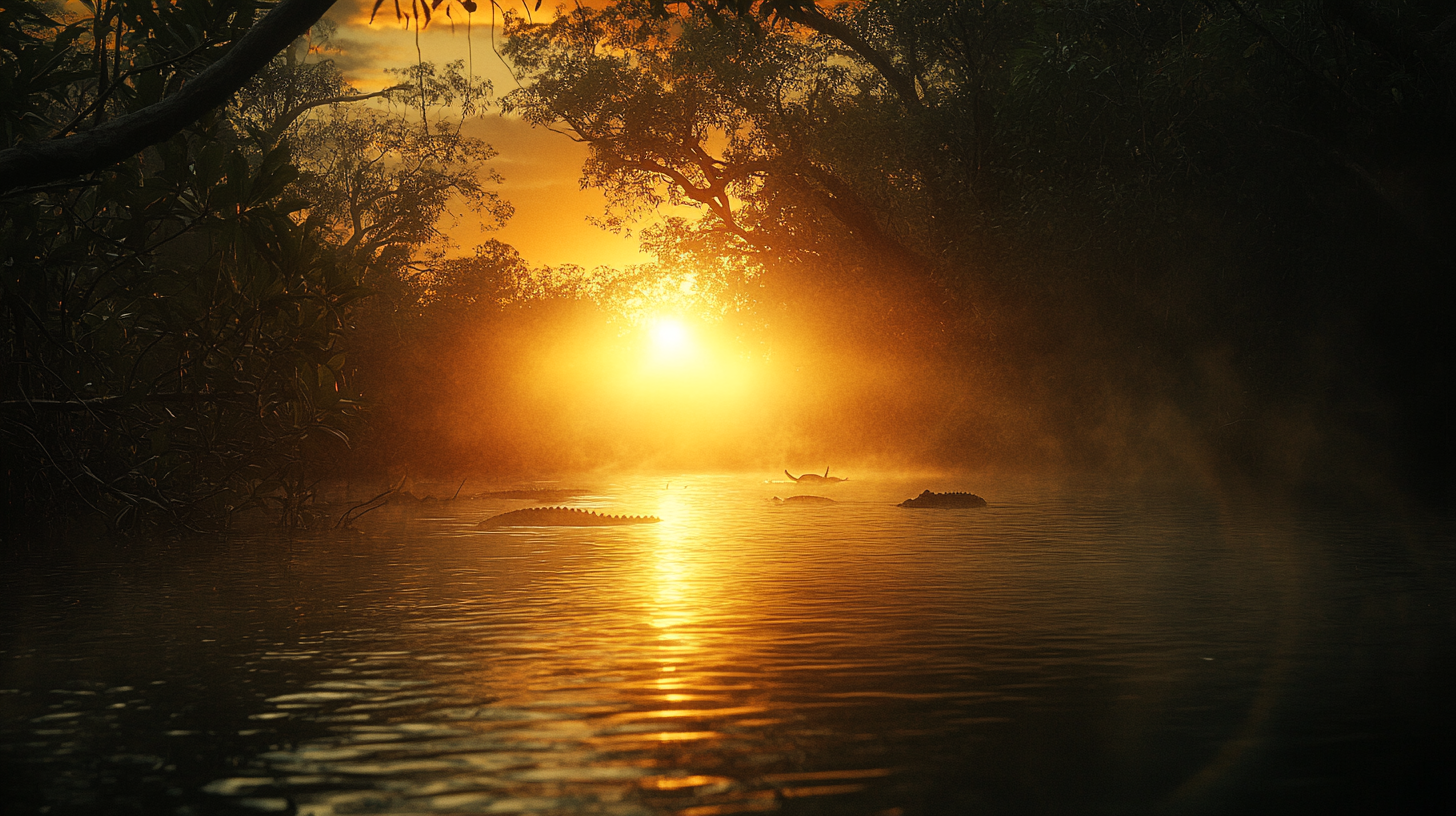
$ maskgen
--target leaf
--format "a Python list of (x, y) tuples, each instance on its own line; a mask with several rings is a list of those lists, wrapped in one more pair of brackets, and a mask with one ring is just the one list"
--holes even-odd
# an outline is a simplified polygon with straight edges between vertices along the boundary
[(261, 205), (283, 192), (287, 185), (298, 177), (298, 170), (290, 165), (281, 168), (265, 177), (260, 177), (256, 180), (251, 201), (253, 205)]
[(349, 445), (349, 438), (343, 431), (328, 425), (320, 424), (315, 426), (320, 430), (333, 436), (339, 439), (345, 444)]
[(239, 150), (235, 150), (229, 154), (227, 161), (227, 187), (229, 195), (233, 202), (242, 202), (248, 200), (248, 194), (250, 178), (249, 166), (245, 155)]
[(267, 153), (260, 165), (258, 175), (261, 177), (273, 173), (291, 162), (291, 148), (287, 140), (281, 140), (276, 146)]
[(158, 427), (148, 435), (151, 445), (151, 453), (155, 456), (165, 453), (170, 449), (170, 441), (165, 427)]
[(227, 155), (227, 147), (221, 143), (215, 141), (207, 144), (200, 152), (194, 164), (197, 179), (200, 189), (204, 192), (215, 186), (223, 179), (223, 165)]

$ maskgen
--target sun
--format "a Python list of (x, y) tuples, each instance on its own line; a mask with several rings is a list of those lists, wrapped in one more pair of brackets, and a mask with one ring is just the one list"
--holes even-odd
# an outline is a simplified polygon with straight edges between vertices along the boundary
[(670, 317), (656, 317), (649, 322), (649, 335), (651, 343), (652, 357), (661, 362), (682, 362), (693, 356), (695, 349), (693, 338), (687, 327), (681, 320)]

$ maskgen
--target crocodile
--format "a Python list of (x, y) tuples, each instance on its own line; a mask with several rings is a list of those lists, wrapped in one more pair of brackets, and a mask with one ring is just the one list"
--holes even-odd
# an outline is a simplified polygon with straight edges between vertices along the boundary
[(476, 529), (492, 529), (502, 527), (579, 527), (612, 526), (658, 523), (662, 520), (652, 516), (613, 516), (580, 509), (563, 507), (527, 508), (508, 512), (491, 517), (479, 523)]
[(940, 509), (973, 508), (987, 507), (987, 503), (983, 498), (971, 493), (952, 492), (948, 493), (934, 493), (926, 489), (919, 496), (902, 502), (897, 506), (907, 508), (925, 508)]
[(838, 503), (834, 500), (826, 497), (807, 495), (796, 495), (785, 499), (775, 496), (771, 500), (775, 505), (790, 504), (821, 504)]
[(785, 468), (784, 474), (797, 483), (804, 484), (829, 484), (848, 481), (848, 478), (832, 477), (828, 475), (829, 470), (827, 467), (824, 476), (811, 473), (806, 473), (800, 476), (794, 476)]

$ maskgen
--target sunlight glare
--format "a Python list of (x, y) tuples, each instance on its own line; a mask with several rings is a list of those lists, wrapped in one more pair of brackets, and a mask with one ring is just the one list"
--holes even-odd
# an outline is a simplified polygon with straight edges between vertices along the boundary
[(694, 348), (693, 339), (687, 328), (679, 319), (660, 317), (651, 321), (649, 332), (654, 357), (660, 361), (680, 362), (693, 355)]

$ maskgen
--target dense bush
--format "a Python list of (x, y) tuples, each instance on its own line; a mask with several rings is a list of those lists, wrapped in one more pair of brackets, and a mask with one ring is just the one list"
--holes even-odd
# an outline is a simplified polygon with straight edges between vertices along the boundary
[[(301, 42), (262, 71), (233, 103), (112, 169), (36, 189), (11, 190), (0, 203), (0, 250), (4, 304), (0, 314), (4, 507), (12, 520), (69, 507), (91, 508), (121, 526), (143, 515), (189, 525), (216, 525), (246, 507), (265, 507), (296, 523), (317, 479), (357, 426), (358, 406), (345, 339), (360, 301), (367, 293), (398, 291), (426, 256), (446, 201), (457, 195), (488, 218), (503, 219), (509, 210), (487, 188), (490, 147), (462, 136), (441, 111), (472, 109), (488, 93), (450, 66), (440, 72), (427, 62), (404, 72), (392, 94), (357, 94), (325, 58), (309, 60)], [(51, 15), (38, 3), (20, 2), (0, 10), (1, 107), (8, 146), (50, 138), (153, 104), (249, 26), (255, 8), (248, 2), (167, 6), (122, 2), (87, 4), (90, 14), (72, 21)], [(382, 96), (393, 106), (364, 108), (356, 103)]]

